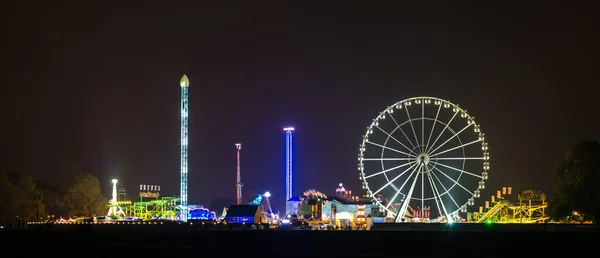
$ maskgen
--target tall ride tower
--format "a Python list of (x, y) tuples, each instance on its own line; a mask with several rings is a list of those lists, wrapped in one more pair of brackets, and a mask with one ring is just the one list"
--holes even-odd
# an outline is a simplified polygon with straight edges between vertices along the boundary
[(189, 81), (188, 77), (184, 74), (180, 80), (181, 94), (181, 153), (180, 182), (180, 191), (181, 205), (180, 220), (187, 222), (188, 191), (188, 99)]
[(237, 205), (241, 205), (242, 203), (242, 187), (243, 185), (241, 181), (240, 161), (240, 157), (241, 143), (236, 143), (235, 145), (237, 149), (237, 172), (236, 191), (236, 195)]
[(290, 212), (288, 209), (287, 201), (292, 198), (293, 182), (293, 164), (292, 160), (293, 156), (293, 132), (295, 128), (291, 127), (284, 128), (285, 133), (286, 149), (286, 161), (285, 165), (286, 181), (285, 191), (286, 205), (286, 216)]
[(116, 179), (112, 179), (113, 188), (112, 189), (112, 198), (110, 201), (110, 207), (107, 216), (115, 216), (113, 217), (121, 216), (125, 216), (124, 212), (118, 204), (117, 188), (117, 184), (118, 180)]

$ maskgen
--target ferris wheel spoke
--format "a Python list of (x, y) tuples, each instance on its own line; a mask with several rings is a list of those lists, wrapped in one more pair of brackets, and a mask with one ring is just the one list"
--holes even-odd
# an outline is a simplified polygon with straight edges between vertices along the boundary
[[(396, 192), (392, 198), (386, 206), (385, 208), (388, 209), (393, 203), (397, 197), (401, 192), (402, 190), (409, 180), (406, 180), (400, 187)], [(409, 175), (408, 178), (411, 178), (415, 172), (419, 167), (419, 165), (415, 166)]]
[(364, 158), (360, 160), (367, 161), (414, 161), (417, 159), (413, 158)]
[(459, 112), (459, 110), (457, 110), (452, 117), (439, 134), (431, 145), (429, 149), (424, 152), (429, 153), (430, 151), (435, 145), (439, 139), (448, 128), (451, 123), (458, 114)]
[[(436, 148), (435, 149), (430, 151), (429, 153), (433, 153), (443, 146), (451, 140), (458, 136), (461, 133), (472, 125), (473, 124), (469, 124), (463, 128), (459, 131), (455, 133), (452, 137), (449, 138), (444, 142)], [(433, 148), (433, 145), (432, 146)]]
[[(412, 198), (412, 195), (416, 184), (419, 177), (418, 178), (419, 173), (416, 173), (416, 177), (415, 175), (414, 178), (410, 188), (406, 196), (405, 197), (400, 210), (396, 217), (396, 222), (397, 222), (404, 217), (407, 209)], [(419, 171), (421, 166), (422, 166), (422, 162), (420, 165), (419, 163), (417, 170), (415, 171)]]
[(429, 136), (427, 140), (427, 144), (424, 146), (426, 151), (429, 147), (429, 144), (434, 130), (436, 125), (436, 123), (438, 120), (439, 115), (442, 105), (441, 103), (438, 107), (436, 115), (434, 120), (433, 121), (432, 129), (431, 130)]
[(450, 169), (454, 170), (458, 172), (464, 173), (468, 175), (476, 177), (484, 179), (483, 178), (483, 177), (474, 173), (473, 173), (460, 169), (450, 166), (447, 165), (442, 163), (431, 161), (429, 161), (437, 165), (439, 165), (447, 168)]
[(438, 207), (438, 211), (442, 216), (442, 212), (449, 219), (449, 215), (444, 204), (438, 189), (433, 179), (432, 175), (428, 166), (426, 166), (426, 171), (427, 177), (434, 195), (434, 199), (436, 203), (437, 209)]
[[(421, 209), (424, 209), (425, 205), (425, 186), (424, 182), (425, 176), (424, 169), (425, 165), (422, 165), (420, 169), (421, 179)], [(422, 218), (424, 213), (421, 213), (421, 218)]]
[[(412, 143), (412, 142), (405, 132), (404, 131), (401, 126), (395, 119), (391, 114), (390, 116), (389, 116), (396, 125), (397, 126), (396, 128), (400, 130), (400, 131), (404, 136), (413, 148), (416, 146), (416, 145)], [(418, 140), (416, 143), (418, 144)]]
[(443, 157), (439, 158), (432, 158), (432, 160), (483, 160), (486, 158), (482, 157)]
[(377, 146), (384, 149), (387, 149), (394, 152), (409, 156), (410, 157), (416, 157), (415, 155), (404, 152), (399, 150), (382, 145), (368, 141), (367, 143), (371, 144), (372, 145)]
[[(474, 195), (475, 194), (462, 185), (442, 171), (436, 167), (433, 167), (433, 169), (438, 170), (441, 174), (445, 176), (457, 185), (467, 192), (472, 195)], [(448, 192), (447, 193), (449, 196), (450, 194), (448, 190), (444, 190)], [(433, 173), (434, 175), (436, 174), (434, 173)]]
[[(452, 196), (449, 191), (444, 185), (436, 174), (431, 171), (430, 171), (431, 173), (436, 179), (442, 187), (451, 200), (456, 206), (456, 207), (460, 208), (460, 207)], [(443, 202), (443, 201), (440, 194), (440, 201), (442, 202), (442, 206), (446, 215), (446, 217), (448, 221), (452, 221), (452, 219), (450, 215), (447, 211), (446, 205)]]
[(387, 135), (389, 137), (395, 141), (408, 150), (411, 151), (412, 149), (408, 147), (401, 142), (386, 131), (379, 127), (380, 126), (374, 126), (377, 128)]
[(381, 171), (364, 177), (366, 179), (382, 174), (398, 169), (403, 167), (409, 165), (416, 163), (416, 161), (411, 161), (413, 162), (410, 162), (397, 166)]
[(422, 101), (421, 110), (422, 111), (421, 114), (421, 152), (423, 152), (425, 147), (424, 144), (424, 137), (425, 131), (424, 133), (425, 123), (425, 101)]
[(410, 124), (413, 134), (414, 135), (416, 144), (418, 145), (419, 141), (413, 125), (411, 117), (409, 113), (408, 108), (405, 108), (406, 113), (408, 118), (408, 120)]
[(481, 139), (477, 139), (477, 140), (454, 147), (450, 149), (449, 149), (436, 153), (429, 154), (429, 157), (435, 157), (435, 156), (443, 154), (457, 149), (465, 147), (478, 142), (481, 142)]
[(397, 176), (393, 178), (394, 179), (388, 181), (388, 183), (387, 183), (379, 189), (377, 191), (373, 192), (373, 195), (375, 195), (384, 189), (388, 186), (392, 184), (392, 183), (403, 175), (410, 170), (414, 165), (415, 167), (416, 162), (413, 164), (408, 168)]

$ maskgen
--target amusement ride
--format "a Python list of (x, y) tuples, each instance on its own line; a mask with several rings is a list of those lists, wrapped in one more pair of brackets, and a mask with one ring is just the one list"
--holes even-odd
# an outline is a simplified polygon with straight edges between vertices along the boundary
[(400, 101), (380, 112), (368, 127), (359, 148), (358, 168), (363, 187), (375, 205), (380, 206), (387, 214), (389, 222), (417, 222), (421, 221), (442, 222), (446, 221), (451, 223), (459, 217), (458, 212), (467, 212), (467, 205), (474, 205), (475, 199), (480, 197), (480, 191), (484, 189), (490, 167), (490, 155), (484, 133), (473, 117), (464, 109), (449, 101), (433, 97), (415, 97)]
[[(479, 208), (478, 212), (468, 213), (466, 207), (475, 205), (475, 199), (480, 197), (490, 170), (490, 155), (484, 133), (473, 117), (466, 110), (447, 100), (433, 97), (422, 96), (405, 99), (387, 107), (375, 117), (363, 136), (359, 147), (358, 168), (363, 187), (372, 203), (384, 215), (387, 222), (491, 222), (534, 223), (547, 220), (545, 214), (546, 202), (544, 193), (529, 190), (520, 194), (518, 204), (509, 202), (508, 198), (513, 189), (505, 187)], [(144, 220), (213, 220), (218, 219), (214, 213), (200, 206), (188, 205), (187, 200), (188, 89), (190, 80), (184, 75), (181, 80), (181, 195), (177, 197), (161, 197), (159, 185), (140, 185), (139, 202), (117, 201), (116, 178), (113, 182), (113, 197), (110, 201), (107, 217), (128, 218)], [(286, 201), (292, 198), (291, 143), (293, 128), (286, 127)], [(260, 205), (265, 218), (272, 222), (280, 219), (273, 212), (269, 201), (270, 193), (266, 192), (249, 201), (249, 205)], [(236, 205), (242, 205), (242, 187), (240, 169), (240, 157), (241, 143), (236, 143), (237, 156), (236, 179)], [(221, 218), (227, 213), (225, 208)]]

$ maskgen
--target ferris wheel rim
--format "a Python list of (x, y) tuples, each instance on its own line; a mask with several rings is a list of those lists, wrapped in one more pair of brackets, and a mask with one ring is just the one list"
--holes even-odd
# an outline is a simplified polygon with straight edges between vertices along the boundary
[[(415, 119), (410, 119), (411, 121), (408, 121), (404, 123), (403, 124), (407, 123), (407, 122), (411, 122), (412, 120), (417, 120)], [(405, 100), (398, 103), (406, 102), (408, 100)], [(454, 104), (452, 103), (444, 100), (444, 102)], [(456, 111), (457, 113), (461, 111), (463, 110), (458, 110)], [(389, 141), (389, 136), (388, 138), (385, 139)], [(436, 150), (430, 149), (433, 152)], [(388, 109), (385, 109), (387, 110), (384, 110), (385, 113)], [(453, 106), (457, 106), (455, 103)], [(364, 170), (362, 173), (364, 174)], [(435, 119), (438, 121), (440, 120)], [(419, 99), (418, 96), (417, 99)], [(425, 117), (422, 118), (425, 119)], [(423, 99), (425, 98), (420, 98)], [(418, 139), (417, 140), (418, 142)], [(462, 174), (461, 175), (462, 177)], [(366, 180), (366, 177), (365, 178)]]
[[(436, 169), (455, 183), (436, 197), (435, 191), (432, 197), (425, 198), (424, 193), (421, 199), (412, 197), (412, 193), (408, 203), (412, 200), (425, 201), (435, 200), (437, 205), (437, 199), (445, 206), (441, 199), (441, 197), (447, 194), (452, 199), (450, 192), (456, 185), (460, 186), (471, 195), (464, 203), (459, 205), (453, 198), (452, 200), (457, 208), (449, 213), (455, 213), (468, 205), (473, 205), (473, 199), (479, 197), (479, 190), (483, 188), (483, 183), (487, 180), (487, 176), (489, 169), (489, 150), (483, 132), (481, 132), (481, 126), (476, 123), (473, 117), (466, 110), (459, 107), (459, 105), (447, 100), (435, 97), (425, 96), (406, 98), (386, 108), (376, 116), (372, 123), (367, 127), (367, 131), (363, 136), (362, 141), (359, 147), (359, 170), (360, 178), (363, 183), (363, 188), (367, 190), (368, 194), (373, 200), (373, 204), (378, 204), (390, 213), (395, 214), (389, 207), (402, 189), (402, 185), (399, 190), (393, 183), (392, 187), (397, 193), (387, 205), (383, 204), (376, 196), (378, 192), (387, 187), (397, 178), (390, 180), (387, 175), (385, 167), (383, 164), (385, 147), (381, 148), (381, 162), (382, 170), (370, 175), (366, 175), (364, 169), (364, 156), (366, 143), (370, 143), (368, 140), (368, 135), (373, 133), (373, 127), (377, 127), (381, 131), (388, 135), (383, 145), (385, 146), (391, 138), (402, 145), (408, 152), (400, 153), (407, 157), (403, 166), (410, 166), (400, 176), (413, 168), (413, 170), (406, 180), (411, 179), (414, 172), (418, 169), (420, 170), (414, 180), (416, 182), (419, 172), (423, 178), (425, 173), (430, 173), (432, 169)], [(427, 157), (431, 154), (434, 157), (458, 148), (462, 149), (463, 154), (461, 168), (459, 169), (437, 162), (438, 158), (431, 162), (436, 163), (434, 167), (430, 168), (426, 165), (425, 171), (421, 168), (414, 167), (412, 163), (420, 157)], [(464, 147), (481, 141), (483, 157), (474, 157), (483, 160), (483, 168), (480, 176), (474, 173), (470, 173), (465, 170), (465, 166), (467, 158), (465, 152)], [(479, 187), (472, 192), (457, 182), (465, 173), (479, 177)], [(479, 134), (479, 139), (464, 145), (458, 134), (472, 126), (476, 129), (475, 132)], [(388, 183), (378, 190), (374, 192), (367, 179), (383, 172)], [(390, 115), (396, 126), (389, 134), (384, 130), (378, 126), (377, 122), (385, 117), (386, 113)], [(458, 114), (467, 119), (468, 125), (458, 132), (448, 126)], [(391, 114), (396, 106), (397, 110), (404, 106), (409, 119), (401, 124), (397, 123)], [(444, 125), (444, 121), (438, 120), (439, 113), (443, 105), (446, 108), (451, 107), (454, 113), (451, 119)], [(438, 110), (435, 118), (425, 117), (424, 106), (432, 101), (439, 106)], [(414, 100), (416, 104), (421, 104), (422, 114), (420, 118), (411, 118), (408, 109), (408, 108)], [(456, 181), (436, 167), (438, 165), (461, 172)], [(438, 150), (454, 137), (460, 142), (460, 146), (447, 150), (442, 150), (436, 154)], [(392, 136), (397, 129), (401, 129), (402, 133), (412, 148), (406, 146)], [(433, 126), (427, 138), (427, 144), (424, 144), (425, 137), (424, 120), (433, 120)], [(415, 137), (416, 146), (412, 143), (412, 139), (403, 131), (401, 127), (410, 122), (412, 132)], [(448, 127), (452, 136), (445, 142), (436, 147), (434, 146)], [(421, 145), (417, 136), (412, 122), (416, 120), (422, 120), (421, 129)], [(444, 128), (431, 145), (429, 145), (436, 124), (440, 123)], [(414, 161), (409, 158), (415, 156), (414, 149), (419, 149), (422, 153)], [(446, 188), (435, 174), (432, 173), (436, 178), (442, 187)], [(428, 180), (433, 180), (431, 175), (428, 174)], [(398, 167), (394, 167), (387, 170), (398, 169)], [(424, 185), (424, 178), (420, 182)], [(443, 207), (447, 216), (446, 207)], [(435, 188), (435, 182), (431, 186)], [(405, 193), (401, 194), (406, 197)], [(422, 161), (418, 161), (423, 165)]]

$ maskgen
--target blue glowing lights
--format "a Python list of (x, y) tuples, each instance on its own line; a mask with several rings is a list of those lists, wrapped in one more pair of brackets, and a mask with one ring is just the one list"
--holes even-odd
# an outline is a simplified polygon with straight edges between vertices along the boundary
[[(286, 202), (292, 198), (293, 184), (293, 132), (295, 128), (291, 127), (284, 128), (285, 133), (286, 149), (286, 160), (285, 167), (286, 179), (285, 194)], [(290, 213), (286, 208), (286, 214)]]
[(188, 210), (188, 220), (197, 221), (215, 221), (216, 219), (215, 213), (208, 210), (209, 209), (201, 208), (193, 208)]

